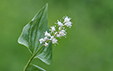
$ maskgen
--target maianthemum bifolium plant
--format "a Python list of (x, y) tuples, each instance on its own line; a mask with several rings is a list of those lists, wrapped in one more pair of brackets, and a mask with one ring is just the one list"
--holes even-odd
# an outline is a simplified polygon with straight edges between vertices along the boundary
[(66, 36), (67, 32), (66, 34), (66, 27), (72, 28), (71, 27), (72, 25), (71, 18), (68, 18), (68, 16), (64, 16), (63, 19), (64, 19), (62, 24), (61, 20), (60, 22), (58, 19), (56, 24), (55, 22), (55, 26), (51, 26), (49, 30), (49, 28), (47, 20), (47, 10), (48, 4), (46, 4), (34, 17), (23, 29), (23, 30), (19, 38), (18, 39), (18, 43), (26, 46), (30, 52), (31, 54), (31, 56), (29, 60), (24, 68), (24, 71), (46, 71), (46, 70), (34, 64), (32, 64), (33, 59), (37, 58), (39, 59), (48, 65), (50, 65), (52, 60), (52, 44), (56, 44), (54, 45), (58, 44), (57, 41), (58, 41), (57, 38), (59, 38), (63, 36)]

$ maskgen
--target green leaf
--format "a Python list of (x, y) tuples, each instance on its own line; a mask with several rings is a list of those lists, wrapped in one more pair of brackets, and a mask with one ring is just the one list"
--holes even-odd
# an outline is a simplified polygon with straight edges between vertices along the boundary
[[(49, 29), (47, 19), (47, 9), (48, 5), (46, 4), (47, 5), (43, 7), (34, 17), (23, 29), (23, 30), (18, 40), (18, 44), (19, 43), (26, 46), (32, 55), (34, 55), (43, 44), (40, 44), (39, 40), (40, 38), (44, 38), (44, 32), (47, 31), (49, 32)], [(35, 57), (36, 58), (38, 58), (47, 64), (50, 64), (52, 59), (52, 44), (53, 43), (49, 42), (49, 46), (47, 47), (43, 47)]]
[(30, 64), (25, 71), (47, 71), (42, 68), (36, 65), (32, 64)]

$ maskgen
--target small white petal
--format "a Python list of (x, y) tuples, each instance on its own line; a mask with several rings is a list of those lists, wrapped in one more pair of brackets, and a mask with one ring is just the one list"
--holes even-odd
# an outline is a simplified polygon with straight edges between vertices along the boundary
[(44, 46), (48, 46), (48, 43), (46, 42), (45, 41)]
[(47, 37), (51, 37), (50, 32), (49, 34), (46, 30), (45, 35)]

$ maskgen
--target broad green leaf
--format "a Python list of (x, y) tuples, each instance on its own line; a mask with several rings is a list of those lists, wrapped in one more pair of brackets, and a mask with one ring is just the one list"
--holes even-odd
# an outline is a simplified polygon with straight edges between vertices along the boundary
[(27, 67), (26, 71), (47, 71), (42, 68), (36, 65), (32, 64), (31, 64)]
[[(47, 9), (48, 5), (46, 4), (47, 5), (43, 7), (34, 17), (23, 29), (23, 30), (18, 40), (18, 44), (19, 43), (26, 46), (31, 53), (32, 55), (36, 53), (38, 50), (43, 44), (40, 44), (39, 39), (44, 37), (44, 32), (47, 31), (49, 32), (49, 29), (47, 19)], [(49, 42), (49, 46), (47, 47), (43, 47), (40, 51), (36, 56), (35, 58), (38, 58), (47, 64), (50, 64), (51, 63), (52, 55), (52, 44), (53, 43)]]

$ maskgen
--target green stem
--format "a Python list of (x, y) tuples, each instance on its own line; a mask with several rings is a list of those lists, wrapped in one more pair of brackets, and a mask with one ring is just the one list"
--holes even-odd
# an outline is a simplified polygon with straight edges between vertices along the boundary
[(24, 69), (24, 71), (26, 71), (27, 68), (33, 59), (42, 48), (44, 45), (42, 45), (36, 53), (32, 56), (31, 57), (27, 63)]

